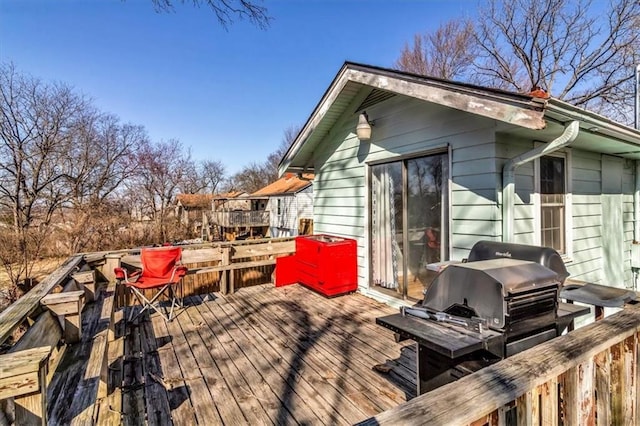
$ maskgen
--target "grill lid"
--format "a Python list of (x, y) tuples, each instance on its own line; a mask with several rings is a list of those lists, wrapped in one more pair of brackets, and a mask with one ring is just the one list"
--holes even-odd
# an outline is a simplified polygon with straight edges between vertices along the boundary
[(568, 272), (560, 254), (554, 249), (547, 247), (510, 243), (490, 241), (478, 241), (472, 248), (468, 258), (468, 262), (473, 262), (483, 260), (502, 258), (510, 258), (524, 260), (538, 263), (556, 272), (561, 283), (570, 275)]
[(507, 305), (507, 299), (521, 295), (528, 292), (539, 292), (552, 287), (558, 288), (560, 284), (556, 273), (542, 265), (528, 261), (504, 258), (450, 265), (437, 276), (426, 291), (423, 306), (436, 311), (444, 311), (455, 304), (464, 305), (474, 310), (480, 318), (486, 319), (490, 327), (496, 329), (503, 329), (506, 323)]

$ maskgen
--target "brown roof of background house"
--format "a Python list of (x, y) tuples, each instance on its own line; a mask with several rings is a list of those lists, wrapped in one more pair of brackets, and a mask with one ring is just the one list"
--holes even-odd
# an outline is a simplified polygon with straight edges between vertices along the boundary
[(213, 198), (213, 194), (177, 194), (177, 201), (185, 207), (192, 208), (211, 208), (211, 202)]
[(269, 195), (275, 195), (293, 193), (297, 192), (311, 185), (314, 175), (309, 173), (302, 175), (302, 179), (295, 174), (291, 173), (287, 173), (283, 177), (272, 183), (251, 194), (253, 196), (260, 195), (264, 196)]
[(213, 197), (213, 199), (224, 199), (237, 198), (245, 193), (241, 191), (233, 191), (229, 192), (216, 194)]

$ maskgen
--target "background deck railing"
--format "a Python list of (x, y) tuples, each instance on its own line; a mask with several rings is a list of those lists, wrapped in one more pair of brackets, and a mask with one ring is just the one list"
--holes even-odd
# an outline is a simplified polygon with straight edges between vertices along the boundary
[(520, 353), (380, 414), (362, 423), (364, 425), (420, 424), (431, 425), (539, 425), (605, 425), (638, 424), (640, 406), (638, 397), (640, 372), (638, 368), (640, 319), (640, 305), (628, 305), (624, 310), (609, 317)]
[(270, 220), (270, 216), (268, 211), (217, 211), (208, 213), (211, 216), (210, 223), (226, 228), (239, 227), (252, 227), (269, 226)]

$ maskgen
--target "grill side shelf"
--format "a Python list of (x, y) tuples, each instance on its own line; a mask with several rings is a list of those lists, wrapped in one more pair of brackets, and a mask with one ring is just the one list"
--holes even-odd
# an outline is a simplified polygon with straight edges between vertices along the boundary
[(486, 331), (481, 334), (468, 331), (457, 327), (399, 314), (392, 315), (376, 318), (376, 323), (406, 338), (414, 340), (418, 343), (438, 353), (453, 359), (469, 354), (475, 351), (489, 347), (494, 339), (503, 339), (501, 334), (491, 330)]

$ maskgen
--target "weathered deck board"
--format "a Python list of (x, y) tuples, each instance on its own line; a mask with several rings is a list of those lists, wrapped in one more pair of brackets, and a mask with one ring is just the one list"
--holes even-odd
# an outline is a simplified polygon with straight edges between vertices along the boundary
[[(161, 379), (162, 371), (159, 354), (158, 340), (155, 335), (152, 324), (147, 321), (141, 323), (140, 328), (141, 335), (142, 363), (144, 370), (145, 397), (146, 411), (146, 418), (149, 425), (161, 425), (166, 423), (166, 419), (171, 418), (171, 410), (165, 386)], [(161, 321), (162, 317), (156, 316)]]
[(23, 323), (26, 317), (33, 313), (40, 305), (40, 300), (46, 295), (55, 287), (63, 282), (74, 268), (79, 265), (82, 260), (82, 256), (74, 256), (69, 258), (53, 273), (47, 276), (42, 282), (38, 284), (16, 302), (7, 307), (0, 315), (0, 343), (3, 343), (19, 325)]
[(199, 344), (193, 337), (197, 333), (195, 328), (187, 318), (186, 312), (182, 312), (184, 316), (183, 321), (172, 321), (168, 323), (156, 318), (154, 323), (161, 323), (165, 325), (172, 339), (171, 343), (173, 347), (184, 378), (184, 383), (189, 395), (189, 401), (193, 409), (196, 420), (198, 424), (213, 423), (220, 423), (220, 417), (214, 405), (212, 396), (200, 370), (198, 363), (193, 354), (190, 346)]
[[(149, 376), (148, 379), (165, 388), (167, 392), (167, 400), (171, 410), (170, 414), (175, 424), (193, 424), (195, 421), (195, 414), (192, 406), (189, 402), (189, 394), (186, 382), (196, 372), (189, 372), (186, 374), (182, 371), (173, 342), (174, 337), (170, 333), (166, 326), (164, 319), (158, 315), (153, 315), (153, 328), (145, 338), (152, 339), (155, 337), (158, 356), (159, 356), (160, 367), (159, 371), (154, 371), (154, 376)], [(147, 413), (156, 407), (151, 406), (147, 406)], [(163, 419), (159, 418), (160, 425)], [(161, 387), (156, 388), (161, 392)]]
[(80, 342), (68, 346), (54, 374), (47, 390), (50, 403), (48, 408), (50, 424), (90, 424), (93, 420), (96, 400), (100, 384), (101, 354), (105, 353), (108, 323), (100, 321), (105, 298), (103, 292), (96, 301), (86, 306), (82, 318), (82, 338)]
[(300, 394), (311, 404), (317, 408), (316, 414), (325, 423), (348, 423), (348, 416), (359, 416), (361, 411), (351, 403), (342, 410), (335, 410), (333, 398), (337, 391), (334, 385), (335, 374), (327, 374), (327, 363), (319, 359), (313, 354), (308, 354), (307, 338), (300, 341), (291, 338), (274, 325), (274, 318), (269, 312), (255, 307), (247, 302), (242, 304), (234, 303), (227, 303), (237, 311), (236, 317), (246, 322), (251, 328), (245, 328), (246, 332), (257, 340), (263, 339), (263, 347), (270, 348), (273, 362), (281, 365), (281, 373), (287, 378), (278, 384), (282, 387), (281, 393), (290, 397), (292, 393)]
[[(375, 324), (375, 318), (380, 316), (380, 310), (389, 310), (387, 306), (368, 298), (364, 298), (359, 295), (348, 295), (340, 298), (333, 299), (331, 304), (325, 306), (311, 319), (316, 320), (315, 327), (324, 326), (331, 329), (326, 338), (337, 344), (343, 344), (343, 337), (349, 339), (354, 351), (362, 355), (353, 358), (358, 362), (369, 368), (377, 364), (384, 364), (388, 367), (392, 367), (391, 374), (406, 386), (405, 391), (415, 397), (415, 346), (411, 345), (403, 347), (403, 354), (408, 353), (408, 358), (404, 355), (401, 360), (396, 360), (397, 350), (389, 342), (393, 340), (393, 333)], [(314, 293), (311, 297), (308, 290), (300, 286), (287, 287), (287, 296), (303, 306), (305, 310), (314, 310), (313, 305), (323, 298)], [(386, 355), (387, 359), (380, 356)], [(378, 337), (372, 339), (372, 335)]]
[[(189, 312), (194, 321), (199, 324), (205, 346), (211, 353), (213, 359), (221, 374), (218, 380), (224, 380), (228, 386), (229, 392), (227, 399), (240, 406), (246, 422), (250, 424), (261, 424), (270, 423), (269, 417), (262, 408), (259, 401), (251, 391), (248, 384), (242, 374), (233, 361), (232, 355), (228, 352), (226, 347), (232, 340), (218, 323), (216, 318), (207, 306), (204, 304), (191, 307)], [(204, 333), (210, 333), (209, 336), (203, 336)], [(211, 364), (203, 364), (207, 366)]]
[(266, 375), (262, 370), (263, 366), (253, 360), (249, 353), (256, 350), (256, 346), (242, 347), (240, 343), (237, 339), (238, 332), (235, 324), (232, 319), (228, 318), (221, 309), (212, 309), (211, 312), (215, 317), (220, 327), (224, 329), (230, 340), (226, 341), (225, 348), (229, 356), (243, 376), (248, 386), (246, 392), (257, 400), (273, 424), (297, 424), (288, 409), (280, 404), (277, 393), (271, 388), (271, 382), (262, 374)]
[[(248, 322), (248, 316), (241, 314), (236, 310), (237, 304), (229, 303), (221, 303), (221, 307), (226, 315), (236, 323), (238, 330), (247, 335), (234, 336), (254, 363), (259, 366), (263, 375), (267, 373), (269, 377), (265, 376), (265, 380), (272, 385), (273, 390), (278, 396), (281, 402), (292, 414), (298, 423), (319, 423), (323, 415), (329, 417), (331, 412), (326, 412), (328, 404), (312, 386), (302, 379), (301, 371), (297, 369), (295, 363), (289, 365), (285, 368), (279, 368), (285, 359), (282, 349), (284, 345), (279, 345), (276, 351), (270, 345), (270, 341), (277, 341), (277, 337), (266, 338)], [(294, 360), (298, 354), (292, 354)], [(304, 387), (304, 391), (298, 388), (298, 386)], [(299, 378), (297, 383), (295, 377)], [(270, 357), (265, 356), (270, 353)]]
[[(141, 420), (140, 403), (145, 404), (145, 415), (149, 424), (156, 424), (161, 417), (164, 423), (185, 424), (347, 424), (359, 421), (398, 405), (415, 394), (414, 345), (410, 342), (395, 344), (392, 333), (374, 324), (374, 317), (391, 314), (394, 310), (360, 295), (350, 295), (329, 300), (298, 285), (275, 289), (271, 284), (242, 289), (232, 296), (211, 295), (191, 297), (173, 322), (167, 324), (156, 314), (140, 318), (141, 324), (129, 329), (127, 355), (134, 358), (125, 363), (125, 394), (130, 394), (123, 402), (124, 419), (136, 412), (129, 423)], [(385, 364), (393, 369), (387, 374), (376, 372), (372, 367), (377, 364)], [(168, 404), (170, 412), (159, 417), (158, 408)], [(137, 395), (138, 386), (145, 396)], [(142, 360), (139, 368), (136, 357)]]
[(255, 424), (268, 422), (266, 415), (255, 398), (250, 398), (245, 390), (247, 385), (228, 355), (223, 345), (225, 340), (219, 340), (222, 330), (206, 307), (195, 302), (195, 306), (190, 307), (188, 311), (191, 322), (197, 326), (199, 340), (195, 343), (204, 345), (204, 349), (209, 353), (209, 357), (198, 358), (200, 365), (200, 370), (205, 372), (208, 382), (215, 382), (217, 392), (213, 394), (215, 404), (224, 422), (228, 424), (241, 424), (248, 423)]
[(210, 340), (210, 331), (207, 325), (202, 318), (197, 309), (191, 309), (188, 313), (182, 320), (184, 321), (189, 320), (197, 335), (193, 334), (190, 338), (191, 346), (194, 356), (199, 362), (199, 368), (208, 387), (212, 398), (212, 405), (217, 409), (220, 419), (216, 418), (221, 424), (241, 424), (246, 421), (238, 404), (234, 398), (228, 398), (232, 393), (225, 381), (220, 379), (222, 375), (210, 350), (208, 350), (205, 339)]
[[(316, 340), (302, 329), (298, 329), (296, 325), (291, 325), (293, 321), (290, 316), (294, 311), (283, 317), (270, 311), (270, 306), (273, 302), (263, 302), (249, 299), (244, 302), (252, 311), (244, 315), (251, 317), (256, 317), (271, 328), (275, 334), (272, 340), (282, 347), (289, 347), (293, 349), (292, 359), (300, 366), (299, 374), (307, 376), (307, 368), (312, 369), (317, 377), (313, 385), (328, 384), (322, 391), (324, 398), (324, 403), (342, 416), (345, 423), (352, 423), (363, 416), (366, 416), (367, 411), (373, 409), (371, 402), (365, 399), (359, 404), (354, 399), (361, 399), (357, 387), (342, 377), (342, 367), (327, 353), (326, 349), (321, 347), (322, 343)], [(303, 313), (302, 309), (295, 309), (296, 313), (308, 317), (307, 312)], [(355, 398), (348, 398), (342, 397), (343, 394), (351, 395)]]
[[(300, 340), (308, 347), (310, 352), (316, 351), (324, 364), (332, 367), (331, 373), (337, 382), (337, 388), (353, 400), (366, 416), (384, 409), (384, 407), (404, 402), (403, 393), (392, 394), (386, 392), (384, 388), (388, 382), (374, 374), (367, 377), (364, 372), (369, 372), (373, 366), (385, 362), (383, 357), (372, 358), (366, 349), (360, 351), (358, 339), (350, 337), (358, 331), (359, 323), (342, 311), (328, 317), (323, 317), (313, 311), (318, 307), (310, 306), (296, 296), (290, 305), (291, 313), (281, 304), (270, 303), (270, 298), (257, 293), (255, 300), (268, 308), (275, 317), (286, 319), (275, 321), (285, 333), (289, 333), (291, 339)], [(348, 321), (352, 330), (346, 331), (342, 329)], [(389, 335), (389, 341), (393, 340)], [(320, 297), (314, 294), (313, 297)]]
[(143, 423), (145, 417), (144, 394), (144, 375), (142, 370), (141, 337), (139, 327), (135, 326), (129, 329), (124, 341), (125, 351), (123, 362), (123, 379), (122, 383), (123, 405), (123, 423), (126, 425), (134, 425)]

